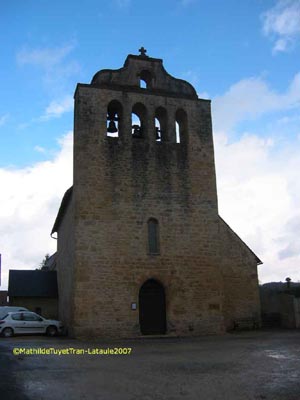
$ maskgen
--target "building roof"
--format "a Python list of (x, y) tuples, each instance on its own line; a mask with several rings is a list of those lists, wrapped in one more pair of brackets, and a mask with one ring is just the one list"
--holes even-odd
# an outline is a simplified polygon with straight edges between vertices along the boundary
[(28, 270), (9, 270), (8, 296), (17, 297), (58, 297), (57, 279), (57, 275), (56, 271)]
[(58, 213), (51, 232), (51, 235), (56, 232), (57, 232), (60, 224), (64, 216), (66, 210), (71, 199), (73, 191), (73, 186), (71, 186), (65, 193), (62, 200)]
[(219, 218), (221, 222), (225, 224), (230, 231), (245, 247), (252, 253), (256, 260), (258, 266), (259, 265), (263, 264), (263, 263), (258, 257), (251, 249), (240, 237), (224, 220), (219, 214)]

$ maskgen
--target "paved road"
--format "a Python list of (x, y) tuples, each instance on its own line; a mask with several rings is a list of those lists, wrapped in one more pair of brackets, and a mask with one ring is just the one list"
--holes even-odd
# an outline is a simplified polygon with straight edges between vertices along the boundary
[[(157, 338), (103, 342), (84, 342), (63, 338), (50, 338), (34, 336), (0, 339), (0, 398), (4, 400), (115, 400), (175, 400), (179, 399), (218, 400), (300, 400), (300, 331), (279, 331), (277, 332), (252, 332), (185, 339), (165, 338)], [(28, 349), (35, 348), (53, 348), (55, 351), (72, 348), (87, 353), (78, 355), (13, 355), (12, 352), (15, 347)], [(113, 349), (120, 347), (132, 347), (131, 355), (114, 355), (86, 354), (109, 348)]]

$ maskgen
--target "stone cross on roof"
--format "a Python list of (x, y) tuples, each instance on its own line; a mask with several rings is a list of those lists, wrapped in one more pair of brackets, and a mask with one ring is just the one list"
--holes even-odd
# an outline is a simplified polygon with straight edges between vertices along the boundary
[(138, 51), (141, 53), (140, 56), (147, 57), (146, 52), (148, 51), (143, 47), (141, 47)]

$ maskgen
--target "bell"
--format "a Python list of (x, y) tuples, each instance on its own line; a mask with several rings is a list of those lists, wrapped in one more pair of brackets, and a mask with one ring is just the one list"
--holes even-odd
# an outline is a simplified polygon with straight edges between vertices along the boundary
[(142, 128), (138, 125), (132, 125), (132, 129), (133, 131), (132, 136), (135, 137), (140, 137), (138, 138), (142, 137)]
[(118, 130), (115, 124), (115, 121), (111, 120), (110, 119), (109, 124), (107, 130), (107, 132), (111, 133), (115, 133), (119, 131)]
[(157, 141), (161, 140), (161, 132), (160, 128), (156, 127), (155, 126), (156, 134), (156, 141)]

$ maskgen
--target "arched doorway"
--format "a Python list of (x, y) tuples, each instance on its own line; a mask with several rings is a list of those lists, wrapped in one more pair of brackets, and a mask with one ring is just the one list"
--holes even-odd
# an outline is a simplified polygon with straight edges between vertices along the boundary
[(163, 287), (160, 283), (153, 279), (149, 279), (141, 286), (139, 294), (139, 313), (140, 325), (141, 333), (145, 335), (156, 334), (166, 334), (166, 313), (165, 296), (165, 292)]

